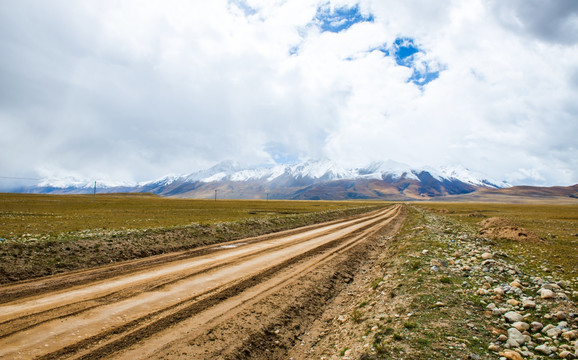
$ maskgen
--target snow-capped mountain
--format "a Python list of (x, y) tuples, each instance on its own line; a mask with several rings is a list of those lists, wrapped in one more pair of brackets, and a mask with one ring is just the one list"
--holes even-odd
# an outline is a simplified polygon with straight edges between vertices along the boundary
[(233, 162), (220, 163), (211, 168), (186, 175), (165, 177), (156, 181), (140, 184), (137, 191), (146, 191), (168, 196), (195, 197), (212, 197), (215, 190), (219, 191), (221, 197), (240, 198), (263, 198), (271, 195), (275, 198), (292, 199), (309, 199), (380, 198), (426, 198), (451, 194), (460, 194), (474, 191), (479, 188), (502, 188), (510, 185), (491, 180), (462, 167), (446, 167), (438, 169), (428, 168), (412, 168), (407, 165), (393, 161), (375, 162), (363, 167), (351, 169), (342, 167), (329, 160), (311, 160), (296, 164), (245, 168)]
[[(407, 165), (392, 161), (374, 162), (364, 167), (351, 169), (342, 167), (329, 160), (310, 160), (301, 163), (288, 165), (273, 165), (257, 167), (244, 167), (234, 162), (226, 161), (207, 169), (183, 175), (170, 175), (157, 180), (133, 185), (125, 184), (107, 187), (97, 182), (98, 191), (107, 192), (121, 191), (140, 192), (151, 192), (159, 195), (198, 198), (211, 198), (217, 190), (221, 198), (257, 198), (298, 199), (393, 199), (400, 200), (424, 198), (472, 192), (480, 188), (502, 188), (510, 185), (492, 180), (462, 167), (422, 168), (413, 168)], [(60, 183), (58, 187), (52, 182), (48, 186), (41, 183), (33, 192), (82, 193), (92, 189), (94, 182)]]
[(206, 183), (226, 181), (243, 182), (261, 180), (270, 182), (282, 177), (287, 177), (295, 179), (309, 179), (313, 181), (326, 180), (346, 180), (371, 179), (382, 180), (389, 179), (398, 180), (402, 179), (419, 180), (419, 174), (426, 172), (439, 181), (454, 180), (477, 186), (484, 186), (496, 188), (507, 187), (509, 184), (486, 179), (482, 174), (473, 172), (463, 167), (442, 167), (438, 169), (425, 167), (421, 169), (413, 169), (407, 165), (392, 161), (374, 162), (363, 168), (346, 169), (328, 160), (314, 160), (292, 165), (276, 165), (268, 167), (250, 168), (244, 168), (233, 162), (226, 162), (220, 163), (211, 168), (186, 175), (176, 176), (168, 176), (152, 182), (140, 184), (144, 186), (151, 184), (167, 185), (177, 182), (201, 182)]

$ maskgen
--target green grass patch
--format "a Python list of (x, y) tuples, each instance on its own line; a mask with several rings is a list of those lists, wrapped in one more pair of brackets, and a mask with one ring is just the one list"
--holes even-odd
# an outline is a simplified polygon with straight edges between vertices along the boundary
[(443, 276), (439, 279), (440, 283), (446, 284), (450, 284), (452, 283), (452, 279), (450, 277), (446, 276)]
[(383, 280), (383, 277), (379, 277), (371, 282), (370, 287), (375, 290)]

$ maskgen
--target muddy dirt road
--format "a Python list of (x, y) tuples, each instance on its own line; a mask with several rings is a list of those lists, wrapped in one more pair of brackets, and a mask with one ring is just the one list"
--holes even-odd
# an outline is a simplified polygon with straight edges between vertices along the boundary
[(355, 269), (362, 265), (364, 254), (371, 248), (371, 237), (386, 233), (392, 234), (402, 225), (401, 206), (394, 206), (389, 208), (354, 218), (317, 225), (261, 237), (220, 244), (175, 254), (171, 254), (0, 287), (0, 359), (93, 359), (104, 358), (157, 359), (193, 358), (197, 359), (232, 358), (281, 358), (294, 344), (299, 335), (354, 275)]

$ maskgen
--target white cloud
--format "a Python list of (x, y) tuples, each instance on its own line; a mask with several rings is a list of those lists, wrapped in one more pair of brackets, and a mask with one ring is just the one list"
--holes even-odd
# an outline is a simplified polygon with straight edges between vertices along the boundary
[[(475, 1), (435, 4), (424, 1), (385, 2), (377, 1), (330, 1), (329, 9), (358, 9), (363, 20), (340, 32), (323, 32), (315, 19), (319, 6), (327, 6), (326, 1), (301, 0), (272, 2), (259, 0), (194, 2), (177, 0), (167, 2), (129, 1), (106, 3), (97, 1), (49, 2), (31, 0), (5, 3), (0, 9), (0, 140), (4, 150), (0, 156), (0, 167), (7, 175), (45, 176), (50, 173), (118, 181), (147, 180), (169, 173), (187, 173), (227, 158), (250, 164), (310, 157), (330, 157), (349, 166), (385, 158), (418, 165), (461, 164), (514, 183), (567, 184), (578, 182), (577, 136), (578, 58), (575, 33), (578, 11), (573, 1), (531, 2), (529, 11), (524, 2)], [(412, 58), (417, 70), (439, 71), (439, 77), (421, 87), (409, 81), (415, 70), (398, 64), (392, 53), (387, 56), (397, 38), (410, 38), (421, 51)]]

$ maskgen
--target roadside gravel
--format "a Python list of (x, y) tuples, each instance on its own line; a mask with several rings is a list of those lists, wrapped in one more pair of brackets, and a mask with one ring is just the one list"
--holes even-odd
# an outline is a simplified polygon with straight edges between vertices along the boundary
[(300, 346), (307, 349), (310, 358), (333, 359), (578, 359), (578, 338), (577, 281), (561, 280), (549, 275), (541, 277), (521, 266), (519, 254), (502, 252), (495, 249), (494, 243), (479, 234), (479, 227), (469, 226), (441, 214), (409, 206), (410, 215), (402, 231), (394, 238), (381, 238), (381, 250), (375, 259), (367, 259), (371, 265), (355, 279), (311, 330)]

